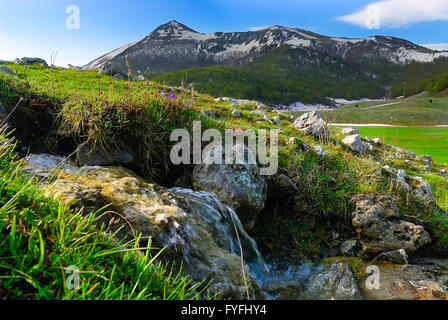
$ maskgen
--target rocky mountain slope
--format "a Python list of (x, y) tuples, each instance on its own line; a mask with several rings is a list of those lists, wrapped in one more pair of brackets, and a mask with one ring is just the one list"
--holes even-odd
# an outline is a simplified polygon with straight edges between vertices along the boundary
[[(96, 69), (113, 74), (117, 73), (128, 75), (128, 69), (125, 56), (129, 57), (130, 66), (133, 73), (150, 74), (158, 80), (180, 85), (185, 80), (196, 88), (213, 95), (221, 95), (228, 94), (236, 98), (258, 99), (268, 103), (292, 103), (297, 101), (312, 102), (324, 102), (327, 95), (336, 98), (349, 98), (378, 97), (394, 94), (400, 86), (410, 87), (414, 91), (422, 90), (427, 84), (427, 79), (437, 76), (448, 67), (448, 52), (438, 52), (417, 45), (405, 40), (391, 37), (380, 36), (358, 39), (328, 37), (297, 28), (275, 26), (256, 31), (202, 34), (176, 21), (171, 21), (160, 26), (143, 39), (117, 49), (87, 64), (83, 69)], [(274, 86), (281, 86), (274, 91), (285, 92), (285, 96), (277, 96), (268, 90)], [(416, 80), (414, 76), (417, 72), (423, 76)], [(334, 85), (337, 81), (341, 88)]]
[[(256, 31), (204, 34), (198, 32), (176, 21), (172, 21), (160, 26), (143, 39), (117, 49), (87, 64), (84, 68), (89, 69), (95, 68), (105, 71), (112, 70), (126, 74), (127, 70), (124, 56), (129, 55), (134, 71), (162, 73), (196, 67), (218, 65), (234, 65), (247, 64), (280, 47), (285, 46), (293, 48), (306, 48), (311, 52), (317, 52), (338, 60), (342, 63), (360, 62), (361, 59), (369, 59), (371, 63), (383, 59), (396, 64), (406, 64), (413, 61), (420, 62), (432, 62), (439, 58), (448, 57), (448, 52), (437, 52), (414, 44), (408, 41), (391, 37), (376, 36), (363, 39), (333, 38), (324, 36), (300, 29), (276, 26)], [(363, 70), (362, 63), (358, 69)]]

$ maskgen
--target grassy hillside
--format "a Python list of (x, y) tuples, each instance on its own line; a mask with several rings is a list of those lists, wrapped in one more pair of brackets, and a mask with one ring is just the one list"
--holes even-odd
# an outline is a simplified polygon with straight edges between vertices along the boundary
[[(366, 102), (356, 103), (344, 106), (336, 110), (326, 112), (327, 119), (334, 123), (387, 124), (394, 125), (417, 126), (448, 125), (448, 97), (444, 96), (437, 97), (425, 95), (426, 96), (404, 99), (393, 99), (388, 101), (374, 102)], [(304, 112), (293, 112), (297, 116)]]
[(216, 96), (228, 96), (236, 98), (254, 99), (268, 103), (288, 104), (299, 101), (329, 103), (325, 97), (339, 97), (349, 99), (355, 99), (365, 97), (377, 97), (382, 95), (383, 91), (378, 83), (360, 72), (336, 59), (310, 52), (303, 49), (294, 49), (287, 47), (281, 47), (250, 64), (243, 66), (195, 68), (187, 70), (169, 73), (161, 75), (152, 75), (152, 79), (172, 85), (192, 84), (196, 90)]
[(359, 130), (361, 135), (373, 138), (377, 137), (388, 144), (396, 145), (411, 151), (419, 155), (431, 155), (436, 162), (441, 163), (448, 163), (448, 128), (400, 128), (378, 127), (373, 128), (369, 127), (361, 127)]
[[(156, 262), (157, 251), (139, 249), (138, 241), (116, 244), (95, 225), (95, 219), (98, 213), (86, 213), (75, 211), (45, 195), (44, 191), (37, 188), (37, 183), (19, 170), (22, 163), (15, 158), (13, 142), (1, 128), (0, 135), (0, 299), (47, 299), (92, 300), (99, 299), (104, 300), (117, 299), (122, 300), (137, 299), (142, 300), (165, 299), (194, 299), (199, 297), (196, 287), (189, 286), (189, 279), (181, 274), (173, 274), (169, 266)], [(82, 280), (77, 289), (73, 290), (66, 286), (66, 281), (73, 271), (66, 272), (70, 266), (75, 266), (82, 270)]]
[[(179, 176), (178, 172), (192, 169), (175, 167), (169, 162), (170, 134), (174, 128), (191, 128), (192, 120), (200, 120), (205, 128), (273, 129), (278, 127), (252, 112), (256, 106), (248, 104), (238, 107), (243, 117), (234, 119), (231, 115), (235, 108), (226, 102), (215, 102), (213, 97), (190, 90), (176, 89), (150, 82), (131, 82), (116, 79), (91, 71), (75, 71), (11, 65), (19, 77), (0, 76), (0, 100), (12, 114), (13, 123), (18, 127), (15, 133), (20, 140), (37, 141), (30, 128), (44, 129), (38, 137), (50, 152), (70, 155), (78, 143), (88, 141), (110, 150), (119, 145), (126, 145), (136, 157), (138, 164), (129, 167), (145, 178), (170, 187)], [(93, 216), (84, 217), (46, 198), (16, 170), (18, 164), (13, 158), (10, 147), (5, 147), (7, 155), (2, 157), (3, 183), (0, 214), (0, 273), (1, 295), (12, 298), (27, 291), (30, 298), (87, 298), (102, 297), (119, 298), (162, 297), (161, 290), (166, 287), (183, 288), (165, 291), (173, 298), (195, 298), (197, 293), (187, 290), (185, 277), (169, 277), (165, 268), (154, 264), (150, 256), (137, 256), (131, 251), (118, 254), (108, 239), (97, 232), (92, 223)], [(435, 164), (432, 171), (424, 176), (435, 189), (436, 201), (432, 206), (422, 203), (394, 187), (389, 178), (380, 173), (384, 164), (406, 169), (409, 175), (420, 175), (420, 167), (389, 157), (393, 152), (388, 146), (382, 145), (371, 154), (357, 155), (343, 148), (341, 131), (335, 128), (328, 144), (323, 147), (329, 154), (321, 158), (314, 152), (304, 152), (304, 144), (310, 146), (321, 145), (319, 139), (305, 135), (292, 127), (287, 115), (283, 114), (279, 145), (279, 158), (280, 172), (286, 174), (296, 182), (298, 190), (288, 199), (268, 202), (252, 233), (266, 256), (284, 256), (296, 259), (307, 257), (318, 260), (330, 240), (333, 230), (348, 237), (356, 237), (349, 216), (354, 209), (353, 196), (362, 193), (391, 194), (397, 196), (404, 220), (424, 225), (433, 240), (430, 249), (432, 254), (444, 255), (448, 254), (448, 221), (445, 212), (448, 207), (448, 187), (445, 179), (436, 174), (442, 169), (448, 170), (448, 165)], [(61, 280), (55, 279), (65, 267), (75, 262), (92, 269), (92, 280), (75, 297), (63, 292)], [(148, 289), (139, 281), (137, 294), (128, 290), (136, 283), (141, 270), (152, 270), (148, 276), (159, 280), (158, 287), (150, 282)], [(100, 263), (106, 269), (107, 279), (96, 279)], [(216, 116), (214, 120), (200, 115), (199, 110), (212, 110)], [(70, 248), (72, 253), (66, 255), (59, 248)], [(278, 113), (265, 111), (270, 118)], [(74, 245), (81, 240), (84, 246)], [(128, 260), (128, 254), (137, 258)]]

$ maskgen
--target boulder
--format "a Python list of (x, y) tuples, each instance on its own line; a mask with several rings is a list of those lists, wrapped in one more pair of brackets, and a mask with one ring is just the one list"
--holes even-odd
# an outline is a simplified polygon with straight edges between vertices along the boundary
[(356, 128), (346, 128), (342, 129), (342, 134), (345, 135), (352, 135), (359, 134), (359, 130)]
[(202, 110), (200, 111), (205, 117), (212, 118), (216, 118), (216, 116), (212, 111), (208, 110)]
[(113, 77), (113, 78), (121, 80), (125, 78), (119, 73), (117, 73), (111, 77)]
[[(255, 164), (249, 164), (247, 160), (249, 151), (246, 147), (244, 150), (245, 158), (243, 164), (225, 164), (225, 152), (223, 149), (219, 150), (215, 149), (214, 152), (221, 152), (222, 164), (216, 164), (211, 161), (204, 161), (204, 163), (195, 166), (192, 177), (194, 190), (199, 191), (203, 190), (214, 193), (222, 202), (235, 209), (245, 228), (252, 229), (258, 214), (264, 207), (267, 194), (267, 186), (264, 177), (260, 175), (258, 166)], [(212, 152), (209, 156), (214, 156)]]
[(232, 117), (237, 118), (243, 117), (242, 116), (241, 112), (237, 110), (233, 110), (232, 113)]
[(283, 125), (284, 123), (282, 121), (280, 116), (275, 116), (274, 115), (273, 120), (277, 125)]
[(47, 63), (44, 59), (33, 57), (24, 57), (20, 59), (16, 59), (15, 63), (21, 65), (37, 65), (35, 64), (41, 65), (45, 68), (47, 68), (49, 67)]
[(362, 252), (373, 255), (377, 255), (389, 251), (393, 251), (403, 249), (408, 253), (413, 253), (419, 248), (431, 242), (430, 236), (423, 227), (412, 223), (400, 220), (399, 210), (396, 201), (392, 196), (378, 195), (357, 195), (353, 200), (356, 204), (356, 209), (352, 214), (352, 223), (355, 228), (362, 246)]
[(97, 147), (93, 147), (87, 144), (82, 144), (84, 145), (79, 146), (76, 152), (76, 160), (79, 165), (98, 166), (119, 165), (123, 165), (133, 163), (135, 160), (131, 153), (118, 150), (112, 150), (107, 152), (101, 148)]
[(0, 65), (0, 74), (3, 74), (13, 76), (17, 76), (13, 71), (4, 65)]
[(292, 125), (293, 127), (298, 129), (306, 134), (315, 136), (316, 137), (326, 137), (330, 136), (331, 132), (330, 128), (326, 122), (322, 119), (321, 115), (314, 111), (312, 112), (306, 113), (296, 119)]
[(322, 146), (316, 145), (317, 146), (313, 146), (314, 151), (316, 152), (319, 157), (322, 157), (328, 154), (328, 153)]
[(380, 259), (388, 261), (394, 264), (408, 264), (408, 256), (405, 250), (404, 249), (401, 249), (397, 250), (386, 252), (380, 255)]
[(365, 146), (359, 134), (354, 134), (356, 135), (351, 135), (346, 137), (342, 140), (342, 144), (352, 151), (360, 153), (364, 151), (365, 150)]
[(309, 285), (305, 290), (303, 299), (316, 300), (358, 300), (362, 299), (362, 295), (357, 283), (351, 270), (347, 263), (341, 262), (335, 262), (324, 265), (323, 269), (312, 277)]

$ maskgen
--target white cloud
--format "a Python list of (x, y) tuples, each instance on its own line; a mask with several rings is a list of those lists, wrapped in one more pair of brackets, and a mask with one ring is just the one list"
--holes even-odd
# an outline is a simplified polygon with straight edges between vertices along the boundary
[(270, 26), (264, 26), (262, 27), (254, 27), (249, 30), (251, 31), (259, 31), (270, 28)]
[(434, 44), (425, 44), (421, 46), (423, 46), (433, 50), (442, 51), (448, 51), (448, 43), (438, 43)]
[(375, 14), (379, 13), (379, 27), (395, 28), (400, 27), (407, 26), (413, 23), (440, 20), (448, 20), (448, 0), (384, 0), (383, 1), (373, 2), (360, 11), (349, 15), (338, 17), (338, 20), (354, 24), (366, 28), (371, 28), (372, 19), (375, 20)]

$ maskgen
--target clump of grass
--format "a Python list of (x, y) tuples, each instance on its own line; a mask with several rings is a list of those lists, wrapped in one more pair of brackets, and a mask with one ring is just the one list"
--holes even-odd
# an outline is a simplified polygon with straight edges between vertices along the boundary
[[(138, 236), (135, 241), (127, 243), (114, 243), (111, 237), (105, 235), (95, 224), (95, 212), (84, 217), (80, 211), (75, 211), (53, 199), (46, 197), (43, 190), (38, 189), (37, 185), (20, 171), (20, 163), (15, 160), (13, 143), (3, 129), (0, 132), (0, 299), (162, 299), (199, 299), (198, 285), (193, 286), (188, 278), (180, 273), (175, 273), (169, 266), (157, 261), (158, 253), (150, 248), (138, 248)], [(75, 265), (80, 271), (79, 287), (72, 289), (66, 285), (69, 275), (67, 268)]]

